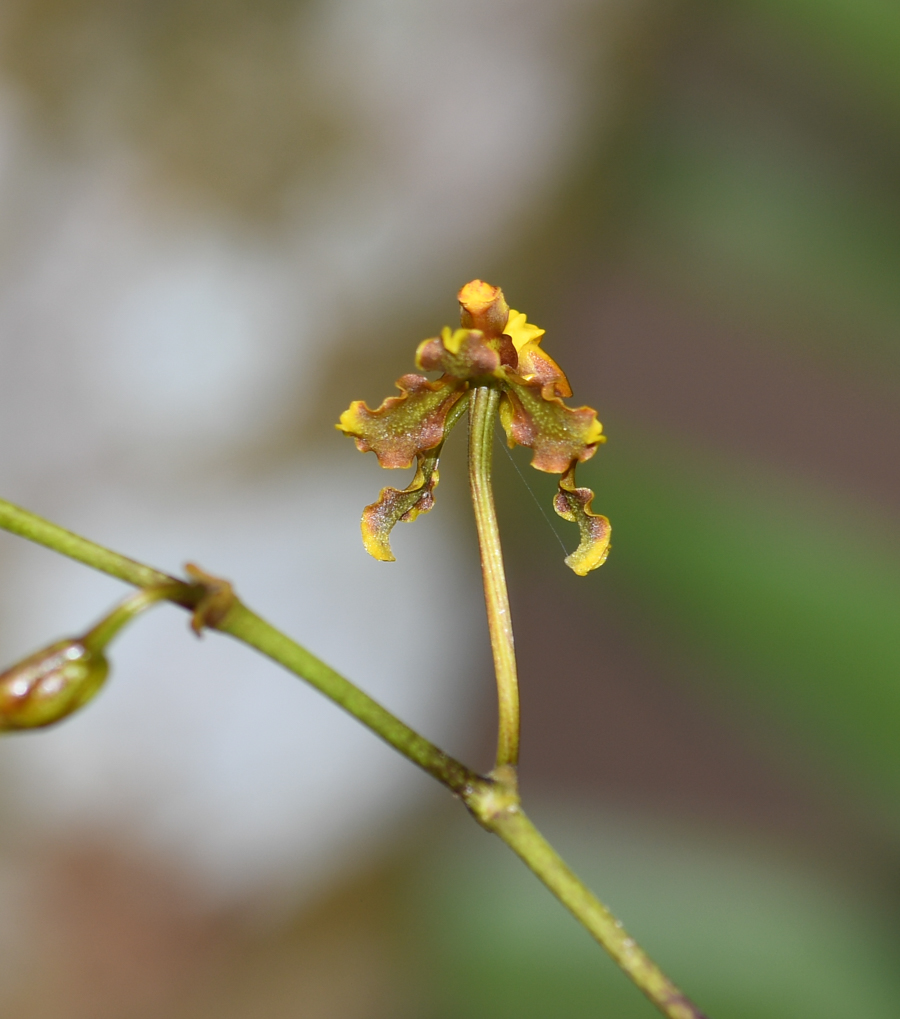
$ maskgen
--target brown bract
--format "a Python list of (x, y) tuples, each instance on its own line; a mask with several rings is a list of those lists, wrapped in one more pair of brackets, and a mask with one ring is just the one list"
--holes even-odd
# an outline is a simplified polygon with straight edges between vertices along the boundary
[(204, 628), (215, 629), (222, 623), (237, 599), (231, 582), (207, 573), (195, 564), (189, 562), (185, 567), (185, 571), (193, 583), (202, 588), (202, 594), (192, 615), (191, 629), (200, 637)]

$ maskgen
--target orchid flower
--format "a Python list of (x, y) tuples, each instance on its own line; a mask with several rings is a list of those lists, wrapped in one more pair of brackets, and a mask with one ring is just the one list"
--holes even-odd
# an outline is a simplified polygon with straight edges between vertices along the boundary
[(417, 348), (415, 362), (420, 371), (441, 373), (434, 382), (420, 374), (404, 374), (396, 383), (402, 395), (388, 398), (375, 410), (356, 400), (341, 416), (337, 429), (354, 438), (360, 451), (374, 451), (382, 468), (418, 468), (407, 489), (383, 488), (378, 501), (366, 507), (361, 521), (364, 546), (377, 560), (394, 561), (389, 535), (397, 522), (408, 522), (433, 508), (440, 452), (445, 438), (467, 408), (472, 388), (486, 386), (500, 390), (499, 416), (510, 446), (521, 445), (533, 450), (531, 463), (536, 469), (561, 476), (553, 507), (560, 516), (579, 525), (580, 544), (564, 561), (580, 576), (602, 565), (609, 553), (610, 527), (608, 519), (592, 511), (592, 490), (575, 486), (575, 467), (592, 456), (605, 439), (595, 411), (587, 406), (572, 408), (562, 402), (573, 394), (565, 374), (540, 345), (545, 331), (528, 322), (525, 314), (509, 308), (500, 289), (475, 279), (458, 292), (462, 328), (445, 327), (437, 337), (426, 339)]

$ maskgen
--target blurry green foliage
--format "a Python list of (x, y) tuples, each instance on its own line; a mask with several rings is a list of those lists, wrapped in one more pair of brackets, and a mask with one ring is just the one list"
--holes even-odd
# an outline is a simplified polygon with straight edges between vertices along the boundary
[(900, 373), (900, 287), (900, 196), (877, 190), (869, 180), (859, 179), (801, 142), (734, 123), (696, 118), (668, 123), (647, 156), (647, 179), (642, 214), (643, 250), (650, 261), (676, 275), (679, 285), (766, 329), (775, 328), (783, 338), (855, 363), (856, 368)]
[(900, 287), (900, 207), (893, 208), (860, 181), (848, 181), (840, 170), (799, 145), (763, 143), (751, 132), (737, 133), (732, 126), (681, 123), (656, 155), (645, 213), (652, 223), (654, 243), (661, 233), (679, 253), (679, 271), (693, 276), (689, 286), (726, 299), (763, 326), (807, 319), (804, 331), (781, 330), (785, 335), (853, 357), (859, 367), (900, 370)]
[(584, 472), (587, 482), (598, 490), (598, 501), (613, 521), (615, 549), (608, 568), (657, 619), (660, 633), (716, 662), (722, 674), (788, 717), (791, 724), (833, 752), (832, 757), (897, 810), (900, 790), (900, 553), (887, 528), (879, 529), (863, 507), (831, 500), (774, 475), (666, 445), (657, 437), (650, 441), (622, 433)]
[[(581, 875), (596, 887), (608, 888), (614, 909), (628, 918), (631, 931), (713, 1015), (737, 1019), (841, 1019), (849, 1015), (894, 1019), (900, 979), (879, 912), (843, 896), (822, 876), (806, 873), (756, 847), (714, 843), (615, 816), (594, 817), (581, 808), (568, 817), (552, 812), (547, 826)], [(550, 1016), (650, 1019), (657, 1011), (630, 987), (625, 978), (522, 866), (511, 866), (498, 845), (460, 827), (442, 850), (428, 856), (415, 889), (417, 952), (432, 981), (433, 1003), (427, 1019), (546, 1019)]]
[(892, 0), (741, 0), (737, 7), (755, 15), (762, 14), (764, 28), (774, 35), (787, 29), (800, 59), (808, 60), (810, 56), (821, 62), (830, 74), (842, 77), (842, 83), (852, 89), (854, 85), (865, 91), (871, 105), (882, 103), (889, 109), (895, 109), (900, 101), (900, 7)]

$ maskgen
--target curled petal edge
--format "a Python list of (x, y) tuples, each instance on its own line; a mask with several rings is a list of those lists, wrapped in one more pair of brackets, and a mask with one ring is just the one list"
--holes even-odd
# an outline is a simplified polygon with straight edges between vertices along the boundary
[(433, 491), (439, 481), (438, 462), (438, 453), (418, 454), (418, 467), (412, 482), (404, 491), (389, 486), (382, 489), (378, 501), (364, 508), (361, 523), (362, 539), (367, 552), (377, 560), (388, 562), (396, 560), (390, 545), (390, 535), (395, 525), (400, 522), (413, 522), (420, 514), (429, 512), (435, 503)]
[(526, 314), (510, 308), (507, 322), (504, 328), (504, 333), (510, 337), (517, 352), (520, 353), (529, 344), (538, 345), (547, 331), (527, 321)]
[(610, 550), (611, 527), (608, 518), (593, 512), (591, 507), (594, 494), (589, 488), (577, 488), (575, 482), (575, 463), (559, 480), (559, 491), (554, 499), (554, 509), (559, 516), (578, 525), (581, 539), (577, 549), (565, 559), (565, 563), (579, 576), (584, 576), (604, 563)]
[[(367, 552), (379, 561), (391, 562), (396, 560), (390, 545), (390, 535), (395, 525), (400, 522), (412, 522), (421, 514), (429, 512), (434, 506), (434, 490), (439, 481), (438, 463), (443, 444), (443, 440), (435, 449), (417, 454), (417, 471), (411, 483), (404, 491), (389, 486), (381, 490), (378, 500), (364, 509), (361, 521), (362, 539)], [(442, 434), (447, 435), (465, 411), (468, 403), (468, 392), (450, 408)]]

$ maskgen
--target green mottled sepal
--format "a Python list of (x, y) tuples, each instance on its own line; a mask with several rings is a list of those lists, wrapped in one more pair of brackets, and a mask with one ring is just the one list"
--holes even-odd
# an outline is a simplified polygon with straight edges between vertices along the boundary
[[(400, 522), (412, 522), (421, 514), (429, 512), (434, 506), (434, 490), (439, 481), (438, 464), (443, 442), (428, 453), (417, 453), (417, 471), (410, 485), (404, 491), (389, 487), (382, 489), (377, 502), (366, 507), (361, 520), (362, 535), (365, 548), (373, 557), (381, 561), (395, 561), (390, 544), (390, 535), (395, 525)], [(444, 435), (449, 433), (466, 410), (470, 396), (467, 391), (454, 405), (445, 420)]]
[(408, 374), (398, 379), (396, 384), (402, 395), (388, 398), (374, 411), (362, 401), (355, 401), (341, 416), (336, 428), (355, 439), (358, 450), (375, 452), (381, 466), (388, 468), (406, 468), (412, 466), (417, 454), (437, 447), (443, 440), (447, 416), (464, 391), (463, 384), (458, 380), (445, 378), (432, 382), (420, 375)]
[(560, 398), (548, 390), (552, 387), (533, 384), (511, 375), (507, 380), (507, 388), (500, 406), (500, 417), (511, 447), (517, 444), (533, 449), (532, 466), (539, 470), (561, 474), (567, 471), (571, 463), (589, 459), (605, 439), (595, 411), (587, 406), (575, 409), (566, 406)]

